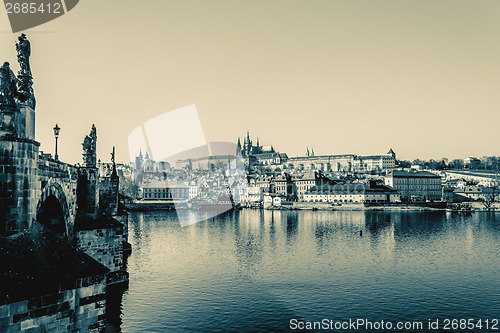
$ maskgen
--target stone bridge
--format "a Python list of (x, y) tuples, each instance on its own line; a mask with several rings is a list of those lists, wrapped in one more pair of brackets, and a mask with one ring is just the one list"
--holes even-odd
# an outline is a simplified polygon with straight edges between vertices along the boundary
[(66, 235), (72, 243), (74, 240), (74, 227), (77, 209), (77, 198), (78, 168), (72, 165), (62, 162), (56, 160), (47, 155), (40, 154), (38, 161), (38, 178), (40, 185), (40, 193), (36, 205), (36, 220), (50, 228), (57, 233)]
[[(104, 325), (105, 304), (103, 291), (110, 285), (121, 285), (128, 283), (128, 275), (125, 269), (125, 261), (128, 251), (127, 234), (127, 214), (118, 208), (118, 191), (119, 181), (113, 154), (112, 173), (101, 178), (97, 164), (96, 140), (98, 134), (94, 125), (83, 141), (83, 166), (76, 166), (63, 162), (39, 151), (40, 143), (35, 140), (35, 102), (29, 58), (31, 51), (30, 45), (23, 33), (16, 46), (20, 68), (16, 77), (7, 61), (0, 68), (0, 281), (0, 314), (9, 314), (7, 318), (0, 318), (0, 331), (18, 331), (23, 327), (38, 327), (41, 332), (49, 321), (55, 331), (67, 331), (71, 325), (73, 331), (101, 331)], [(56, 295), (63, 290), (71, 291), (52, 300), (67, 299), (62, 304), (54, 304), (53, 311), (35, 304), (45, 302), (47, 295)], [(90, 305), (87, 312), (79, 311), (77, 306)], [(58, 313), (58, 307), (67, 308), (69, 303), (73, 308)], [(34, 304), (32, 310), (18, 304)], [(76, 315), (65, 321), (71, 312)]]

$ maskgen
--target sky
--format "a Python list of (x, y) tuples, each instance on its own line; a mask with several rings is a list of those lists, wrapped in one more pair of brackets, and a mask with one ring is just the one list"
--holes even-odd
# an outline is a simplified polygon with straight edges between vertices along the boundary
[[(52, 21), (26, 31), (32, 47), (31, 64), (37, 101), (36, 116), (36, 138), (41, 144), (40, 150), (53, 153), (54, 147), (52, 127), (57, 123), (61, 128), (59, 143), (59, 159), (72, 163), (81, 162), (81, 143), (93, 124), (97, 126), (99, 159), (109, 162), (112, 146), (117, 146), (117, 161), (128, 161), (128, 135), (138, 126), (168, 111), (196, 104), (206, 141), (235, 141), (249, 131), (253, 138), (291, 156), (305, 155), (306, 147), (312, 147), (316, 154), (384, 154), (392, 147), (399, 159), (462, 158), (469, 156), (500, 155), (498, 138), (500, 99), (500, 1), (474, 0), (344, 0), (252, 0), (180, 0), (108, 1), (84, 0), (68, 13)], [(16, 35), (11, 32), (7, 16), (4, 11), (0, 16), (0, 61), (9, 61), (16, 73), (18, 69), (15, 48)]]

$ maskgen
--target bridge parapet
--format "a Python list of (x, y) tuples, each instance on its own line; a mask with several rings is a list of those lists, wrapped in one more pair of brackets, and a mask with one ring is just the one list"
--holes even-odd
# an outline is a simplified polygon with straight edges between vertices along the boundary
[(76, 180), (78, 177), (78, 167), (55, 159), (50, 156), (51, 155), (41, 153), (39, 156), (38, 163), (39, 174), (45, 176), (56, 177), (60, 179), (65, 179), (67, 178)]

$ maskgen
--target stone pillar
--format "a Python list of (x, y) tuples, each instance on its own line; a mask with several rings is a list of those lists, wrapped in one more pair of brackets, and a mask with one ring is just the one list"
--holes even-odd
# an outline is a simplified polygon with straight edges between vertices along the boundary
[(103, 177), (100, 182), (99, 189), (99, 210), (101, 215), (109, 216), (113, 216), (117, 215), (118, 211), (119, 191), (119, 177), (116, 175), (112, 175), (109, 177)]
[(84, 216), (94, 219), (97, 218), (99, 205), (99, 170), (94, 167), (80, 167), (78, 171), (77, 200), (77, 215)]
[(0, 139), (0, 233), (6, 235), (16, 233), (28, 228), (33, 220), (36, 219), (36, 207), (39, 194), (41, 190), (37, 177), (37, 171), (39, 143), (32, 140), (13, 138), (8, 139), (4, 137)]

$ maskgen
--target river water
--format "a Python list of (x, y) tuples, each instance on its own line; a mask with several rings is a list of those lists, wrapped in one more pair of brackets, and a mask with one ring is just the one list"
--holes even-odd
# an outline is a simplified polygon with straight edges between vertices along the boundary
[[(500, 317), (500, 214), (476, 213), (470, 216), (452, 215), (441, 212), (374, 212), (282, 211), (242, 210), (182, 228), (174, 212), (131, 213), (129, 221), (129, 238), (133, 251), (128, 261), (130, 284), (122, 299), (122, 332), (292, 332), (292, 323), (328, 320), (335, 322), (362, 319), (373, 322), (422, 322), (426, 332), (428, 322), (438, 320), (442, 330), (446, 319), (474, 319), (475, 325), (481, 318), (482, 330), (478, 327), (445, 331), (475, 332), (500, 331), (500, 324), (494, 324)], [(357, 331), (382, 331), (364, 328)]]

